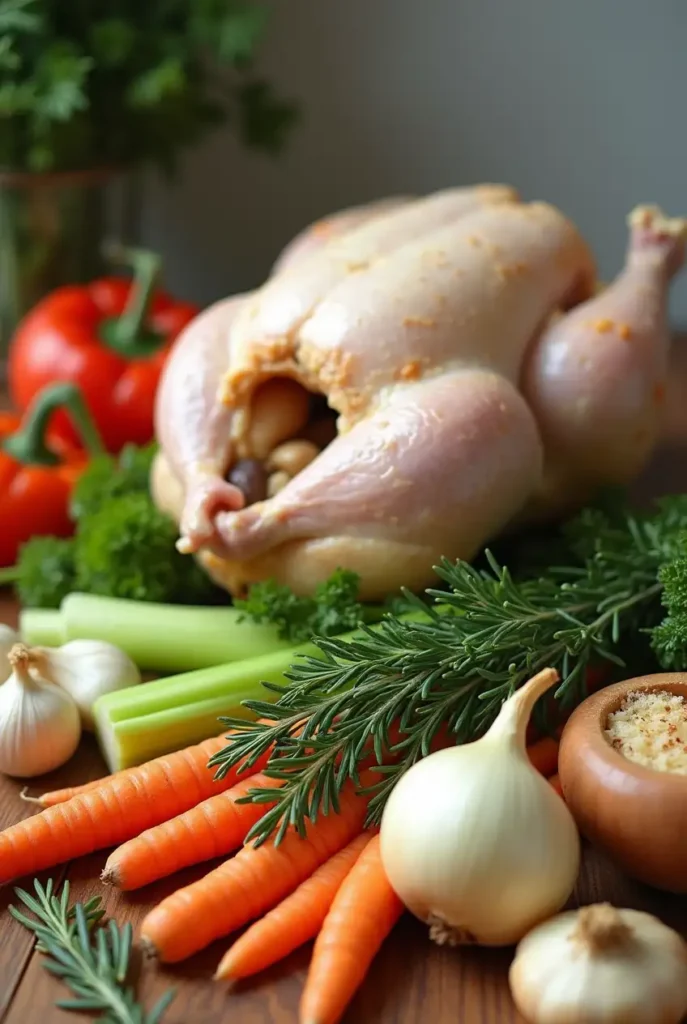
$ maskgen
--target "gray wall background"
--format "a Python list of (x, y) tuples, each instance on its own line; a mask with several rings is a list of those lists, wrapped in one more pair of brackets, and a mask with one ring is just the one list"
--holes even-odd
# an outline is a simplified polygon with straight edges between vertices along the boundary
[[(244, 152), (228, 132), (217, 135), (185, 161), (181, 182), (172, 186), (150, 179), (146, 188), (144, 240), (165, 252), (168, 282), (181, 293), (204, 303), (261, 282), (280, 247), (309, 221), (332, 210), (393, 192), (426, 192), (449, 185), (492, 180), (515, 184), (526, 197), (550, 200), (571, 216), (595, 248), (603, 278), (614, 275), (623, 260), (626, 214), (639, 202), (659, 202), (671, 215), (687, 214), (687, 0), (381, 0), (279, 0), (262, 67), (283, 91), (302, 100), (305, 116), (285, 156), (275, 162)], [(673, 314), (687, 324), (687, 271), (673, 292)]]

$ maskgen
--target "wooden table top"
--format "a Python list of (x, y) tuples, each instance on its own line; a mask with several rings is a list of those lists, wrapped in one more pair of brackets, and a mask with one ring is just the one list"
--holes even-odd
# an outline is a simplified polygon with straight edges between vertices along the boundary
[[(385, 943), (363, 985), (346, 1014), (343, 1024), (415, 1024), (425, 1021), (442, 1024), (524, 1024), (510, 1000), (506, 972), (513, 950), (460, 949), (440, 948), (431, 944), (423, 925), (406, 915)], [(139, 994), (148, 1007), (169, 987), (174, 987), (178, 995), (164, 1018), (166, 1024), (216, 1024), (227, 1019), (247, 1024), (296, 1024), (299, 999), (309, 959), (309, 947), (303, 948), (253, 982), (239, 986), (232, 992), (210, 978), (228, 943), (226, 939), (174, 968), (158, 968), (147, 962), (140, 965)], [(56, 1000), (67, 995), (62, 986), (41, 967), (41, 957), (33, 951), (32, 935), (12, 920), (6, 910), (13, 897), (12, 886), (0, 887), (0, 1024), (65, 1024), (82, 1019), (53, 1007)], [(687, 900), (654, 891), (628, 880), (596, 851), (587, 846), (572, 905), (607, 900), (618, 906), (646, 909), (687, 935)], [(149, 908), (168, 893), (210, 869), (215, 863), (187, 870), (128, 897), (101, 885), (98, 878), (108, 852), (102, 851), (41, 875), (59, 881), (69, 877), (74, 898), (84, 900), (101, 893), (107, 912), (120, 923), (130, 920), (135, 927)], [(661, 451), (637, 487), (639, 497), (687, 488), (687, 382), (674, 405), (668, 429), (669, 445)], [(88, 739), (68, 765), (36, 785), (34, 792), (87, 781), (104, 773), (105, 768), (92, 740)], [(20, 799), (21, 785), (0, 776), (0, 829), (32, 813), (33, 807)], [(12, 601), (0, 591), (0, 621), (14, 623), (17, 609)]]
[[(513, 950), (447, 949), (430, 944), (425, 928), (407, 914), (384, 944), (364, 984), (344, 1017), (344, 1024), (413, 1024), (431, 1020), (435, 1024), (524, 1024), (512, 1005), (507, 984), (507, 970)], [(228, 943), (226, 939), (175, 968), (158, 968), (147, 962), (140, 964), (139, 992), (148, 1007), (169, 987), (174, 987), (178, 995), (165, 1016), (165, 1024), (214, 1024), (231, 1019), (246, 1024), (294, 1024), (309, 957), (309, 947), (303, 948), (253, 982), (229, 992), (210, 978)], [(54, 1008), (55, 1001), (66, 994), (59, 982), (44, 970), (29, 933), (10, 918), (6, 909), (13, 897), (12, 886), (0, 886), (0, 1024), (66, 1024), (79, 1018)], [(572, 905), (608, 900), (618, 906), (647, 909), (687, 935), (687, 900), (658, 893), (627, 879), (597, 852), (587, 846)], [(100, 884), (99, 877), (108, 852), (102, 851), (42, 874), (41, 879), (70, 880), (74, 899), (84, 900), (101, 893), (108, 913), (120, 923), (130, 920), (135, 928), (147, 910), (172, 890), (196, 878), (215, 863), (186, 871), (127, 896)], [(83, 782), (106, 772), (93, 740), (88, 738), (68, 765), (34, 785), (33, 793)], [(33, 807), (20, 799), (21, 785), (0, 776), (0, 830), (32, 813)], [(11, 599), (0, 597), (0, 620), (14, 624), (17, 609)]]

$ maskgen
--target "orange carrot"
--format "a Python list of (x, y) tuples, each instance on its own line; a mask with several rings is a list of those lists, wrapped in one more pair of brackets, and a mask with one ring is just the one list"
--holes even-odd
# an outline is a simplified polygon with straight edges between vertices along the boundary
[(363, 833), (323, 864), (289, 896), (253, 925), (238, 939), (224, 956), (215, 975), (217, 979), (238, 980), (254, 974), (279, 961), (317, 934), (341, 884), (372, 837), (372, 832)]
[(560, 779), (558, 774), (555, 774), (549, 777), (548, 781), (557, 793), (564, 799), (564, 796), (561, 785)]
[[(362, 830), (368, 798), (356, 794), (354, 786), (349, 781), (340, 795), (340, 813), (331, 813), (306, 826), (306, 839), (290, 828), (278, 848), (271, 841), (257, 848), (252, 845), (245, 846), (232, 858), (198, 881), (177, 891), (154, 908), (144, 919), (141, 930), (141, 941), (147, 952), (166, 962), (176, 962), (184, 959), (270, 909), (292, 892), (322, 864), (352, 840)], [(361, 773), (362, 780), (369, 773)]]
[(207, 767), (208, 759), (226, 744), (226, 739), (220, 736), (118, 773), (101, 781), (100, 785), (89, 788), (64, 803), (57, 804), (4, 830), (0, 835), (0, 883), (53, 866), (81, 855), (122, 842), (194, 806), (206, 797), (233, 787), (239, 778), (259, 772), (265, 765), (269, 755), (265, 754), (255, 765), (238, 775), (238, 768), (232, 769), (221, 782), (214, 781), (214, 772)]
[(532, 765), (543, 775), (547, 777), (557, 772), (559, 743), (558, 740), (552, 737), (545, 737), (527, 746), (527, 752)]
[[(80, 785), (47, 792), (37, 797), (32, 797), (27, 795), (28, 786), (23, 790), (20, 795), (23, 800), (30, 803), (37, 804), (43, 808), (54, 806), (57, 804), (66, 802), (74, 797), (91, 790), (101, 785), (105, 778), (111, 778), (115, 776), (105, 776), (85, 783)], [(122, 774), (120, 771), (117, 775)]]
[(242, 779), (229, 790), (208, 798), (182, 814), (145, 831), (116, 849), (108, 859), (101, 877), (103, 882), (115, 885), (123, 890), (137, 889), (158, 879), (169, 876), (184, 867), (231, 852), (241, 846), (250, 827), (263, 816), (270, 804), (258, 803), (237, 803), (251, 789), (275, 788), (283, 783), (260, 774)]
[(300, 1006), (301, 1024), (336, 1024), (362, 981), (379, 948), (403, 912), (403, 905), (386, 878), (381, 861), (379, 837), (374, 836), (343, 882), (333, 901), (314, 946), (313, 955)]

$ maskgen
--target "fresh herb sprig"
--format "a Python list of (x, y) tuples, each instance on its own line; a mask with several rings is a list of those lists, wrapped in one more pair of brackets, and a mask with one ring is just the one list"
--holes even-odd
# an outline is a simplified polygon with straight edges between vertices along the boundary
[[(637, 637), (657, 626), (662, 617), (661, 596), (668, 569), (686, 549), (687, 496), (662, 500), (653, 515), (639, 516), (626, 509), (590, 509), (572, 521), (564, 533), (571, 563), (533, 579), (518, 581), (487, 552), (487, 569), (445, 561), (436, 570), (449, 589), (429, 591), (432, 608), (417, 600), (418, 622), (390, 615), (376, 627), (364, 627), (354, 639), (317, 638), (321, 656), (304, 658), (289, 670), (289, 687), (267, 686), (280, 694), (276, 704), (248, 700), (246, 707), (274, 724), (223, 719), (236, 733), (211, 761), (221, 776), (245, 758), (252, 762), (272, 750), (265, 773), (284, 785), (255, 793), (255, 800), (275, 802), (248, 835), (260, 844), (273, 834), (279, 842), (290, 824), (303, 832), (306, 821), (336, 804), (343, 785), (349, 778), (358, 783), (359, 764), (373, 749), (380, 766), (386, 750), (388, 762), (379, 768), (380, 780), (372, 789), (368, 821), (379, 822), (385, 801), (398, 778), (429, 751), (440, 729), (447, 728), (458, 743), (474, 739), (488, 728), (505, 699), (529, 677), (547, 665), (557, 668), (562, 679), (556, 695), (564, 707), (574, 704), (585, 695), (586, 668), (601, 659), (622, 665), (625, 645), (636, 645)], [(653, 632), (653, 645), (660, 660), (675, 646), (678, 626)], [(687, 611), (687, 582), (681, 591)]]
[(367, 608), (358, 601), (359, 575), (346, 570), (336, 569), (327, 580), (318, 585), (312, 597), (297, 596), (289, 587), (270, 580), (253, 584), (246, 599), (233, 602), (236, 608), (241, 611), (244, 617), (256, 623), (271, 623), (278, 627), (280, 637), (295, 644), (307, 642), (315, 635), (327, 637), (355, 629), (360, 623), (380, 618), (379, 609)]
[(14, 906), (8, 907), (13, 917), (36, 935), (38, 950), (46, 955), (44, 966), (52, 974), (62, 979), (72, 992), (74, 998), (61, 1000), (56, 1005), (62, 1009), (103, 1014), (101, 1019), (109, 1024), (158, 1024), (175, 995), (172, 991), (165, 993), (151, 1011), (146, 1012), (137, 1001), (132, 988), (125, 984), (130, 968), (133, 932), (130, 923), (120, 929), (111, 919), (105, 927), (98, 927), (104, 914), (99, 896), (83, 904), (69, 905), (69, 883), (65, 882), (60, 896), (55, 895), (52, 879), (44, 887), (35, 879), (34, 884), (35, 896), (17, 887), (15, 893), (27, 909), (36, 916), (33, 920)]

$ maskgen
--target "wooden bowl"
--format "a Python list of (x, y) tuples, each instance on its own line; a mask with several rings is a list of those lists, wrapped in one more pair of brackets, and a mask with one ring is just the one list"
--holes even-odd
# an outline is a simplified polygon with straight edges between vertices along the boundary
[(605, 851), (631, 876), (655, 887), (677, 893), (687, 893), (687, 776), (647, 768), (628, 760), (613, 748), (603, 734), (609, 714), (617, 710), (630, 691), (665, 691), (687, 697), (687, 673), (666, 673), (639, 677), (610, 686), (590, 696), (574, 711), (564, 729), (559, 751), (559, 773), (563, 794), (582, 834)]

